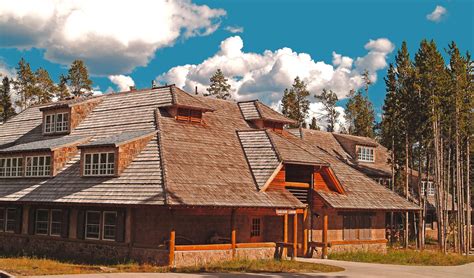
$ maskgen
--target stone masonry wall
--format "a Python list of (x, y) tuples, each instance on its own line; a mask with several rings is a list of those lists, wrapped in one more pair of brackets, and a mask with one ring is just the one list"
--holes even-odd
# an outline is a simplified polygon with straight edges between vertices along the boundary
[[(214, 263), (224, 261), (228, 261), (232, 260), (232, 250), (207, 250), (203, 251), (175, 251), (175, 267), (190, 266), (197, 266), (205, 264)], [(273, 247), (266, 247), (264, 248), (240, 248), (236, 249), (236, 259), (270, 259), (274, 258), (275, 248)]]

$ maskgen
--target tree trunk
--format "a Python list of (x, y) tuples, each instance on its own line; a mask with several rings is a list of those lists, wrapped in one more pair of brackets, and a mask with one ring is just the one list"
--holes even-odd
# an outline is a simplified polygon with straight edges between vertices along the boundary
[(467, 226), (466, 251), (466, 255), (469, 255), (472, 245), (472, 237), (471, 216), (472, 211), (471, 209), (470, 177), (470, 135), (468, 135), (466, 143), (466, 196), (467, 202), (466, 200), (467, 216), (466, 218)]
[[(409, 150), (408, 145), (409, 147), (408, 140), (408, 134), (406, 131), (405, 136), (405, 194), (406, 200), (409, 200), (409, 174), (408, 170), (409, 166)], [(405, 226), (404, 241), (404, 247), (408, 249), (409, 241), (409, 215), (408, 210), (405, 214), (405, 223), (404, 228)]]

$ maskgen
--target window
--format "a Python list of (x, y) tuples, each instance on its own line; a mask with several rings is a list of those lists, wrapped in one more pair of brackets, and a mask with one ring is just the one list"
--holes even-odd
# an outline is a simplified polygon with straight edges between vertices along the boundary
[(116, 241), (117, 219), (117, 211), (102, 211), (104, 212), (96, 211), (86, 211), (85, 239), (105, 240), (109, 240)]
[(15, 232), (17, 224), (17, 213), (19, 213), (17, 209), (15, 208), (2, 208), (0, 211), (2, 215), (0, 219), (0, 223), (2, 223), (2, 226), (0, 227), (0, 231), (11, 232)]
[(115, 240), (116, 236), (115, 234), (116, 230), (116, 227), (117, 213), (108, 211), (104, 212), (103, 223), (103, 239), (106, 240)]
[(51, 174), (51, 157), (49, 156), (28, 156), (30, 157), (26, 157), (26, 176), (35, 177), (50, 176)]
[(36, 211), (35, 230), (35, 234), (42, 235), (61, 236), (62, 216), (62, 211), (58, 209), (37, 209)]
[(252, 219), (251, 232), (251, 237), (259, 237), (261, 234), (261, 219), (259, 218), (254, 218)]
[(107, 153), (87, 153), (84, 155), (85, 159), (84, 166), (84, 176), (98, 176), (115, 175), (115, 153), (111, 152)]
[(374, 148), (370, 147), (362, 146), (358, 146), (357, 151), (358, 156), (358, 160), (364, 162), (374, 162)]
[(69, 131), (69, 113), (67, 112), (60, 112), (62, 113), (49, 114), (45, 115), (44, 122), (44, 133), (51, 134), (49, 133), (61, 132), (65, 132)]
[(200, 123), (202, 119), (202, 111), (190, 109), (187, 109), (179, 108), (177, 112), (177, 114), (176, 118), (178, 121), (191, 122)]
[(100, 217), (101, 215), (99, 211), (87, 211), (86, 214), (86, 226), (85, 235), (86, 239), (100, 239)]
[(7, 158), (0, 158), (0, 177), (21, 177), (23, 174), (23, 158), (21, 157), (9, 157)]
[(370, 215), (362, 214), (344, 214), (343, 217), (343, 240), (366, 240), (371, 239), (371, 219)]
[(421, 184), (421, 195), (424, 196), (425, 194), (425, 189), (428, 196), (434, 196), (435, 194), (435, 190), (433, 182), (429, 181), (422, 181)]

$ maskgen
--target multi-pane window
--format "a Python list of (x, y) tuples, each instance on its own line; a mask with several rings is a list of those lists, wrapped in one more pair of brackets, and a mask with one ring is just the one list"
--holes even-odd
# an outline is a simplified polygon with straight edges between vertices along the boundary
[(370, 147), (363, 146), (359, 146), (357, 147), (358, 161), (367, 162), (374, 162), (374, 148)]
[(371, 239), (371, 216), (364, 214), (347, 214), (343, 216), (343, 240), (366, 240)]
[(49, 114), (45, 115), (44, 122), (44, 133), (66, 132), (69, 130), (69, 113), (67, 112), (60, 112), (62, 113)]
[(434, 196), (435, 194), (435, 190), (433, 182), (429, 181), (422, 181), (421, 191), (421, 195), (424, 196), (425, 194), (425, 189), (428, 196)]
[(84, 164), (84, 176), (98, 176), (115, 175), (115, 154), (112, 152), (108, 152), (106, 153), (86, 153), (84, 156), (85, 159)]
[(116, 240), (117, 222), (117, 211), (102, 211), (104, 212), (96, 211), (86, 211), (85, 237), (86, 239), (107, 240)]
[(17, 218), (19, 211), (15, 208), (0, 208), (0, 232), (15, 232), (17, 224)]
[(21, 157), (9, 157), (7, 158), (0, 158), (0, 177), (19, 177), (23, 175), (23, 158)]
[(62, 211), (58, 209), (36, 209), (35, 230), (35, 234), (42, 235), (61, 236), (62, 216)]
[(259, 218), (254, 218), (252, 219), (251, 228), (251, 237), (257, 237), (261, 235), (261, 219)]
[(117, 212), (107, 211), (103, 213), (103, 239), (106, 240), (115, 240), (116, 236), (116, 228)]
[(101, 213), (98, 211), (88, 211), (86, 212), (86, 216), (85, 235), (86, 239), (100, 239), (100, 227)]
[(30, 156), (26, 157), (26, 176), (35, 177), (50, 176), (51, 174), (51, 157), (49, 156)]

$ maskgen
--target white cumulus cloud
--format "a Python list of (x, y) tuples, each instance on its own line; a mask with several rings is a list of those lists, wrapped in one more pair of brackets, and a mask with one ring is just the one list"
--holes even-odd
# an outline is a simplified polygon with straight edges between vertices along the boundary
[[(340, 99), (345, 98), (350, 89), (359, 89), (363, 86), (362, 73), (368, 69), (372, 81), (376, 82), (377, 72), (387, 66), (386, 58), (394, 50), (394, 45), (386, 38), (371, 40), (364, 47), (368, 51), (365, 56), (352, 58), (333, 52), (333, 59), (331, 64), (315, 60), (307, 53), (298, 53), (287, 47), (275, 50), (267, 50), (262, 53), (243, 52), (244, 41), (238, 36), (232, 36), (221, 42), (219, 51), (199, 64), (190, 64), (173, 67), (168, 71), (158, 76), (157, 80), (162, 83), (173, 83), (186, 90), (192, 92), (197, 85), (199, 92), (203, 93), (209, 84), (209, 78), (218, 69), (222, 70), (232, 88), (233, 98), (237, 100), (259, 99), (270, 105), (275, 106), (281, 98), (285, 88), (290, 87), (296, 75), (308, 84), (308, 88), (312, 95), (321, 92), (324, 88), (333, 90)], [(310, 101), (316, 100), (311, 96)]]
[(98, 1), (90, 0), (77, 1), (73, 0), (0, 0), (0, 47), (12, 47), (22, 49), (27, 49), (33, 47), (45, 49), (45, 58), (50, 61), (62, 64), (68, 64), (73, 60), (78, 58), (84, 60), (93, 74), (104, 75), (128, 73), (138, 66), (145, 66), (153, 57), (157, 49), (173, 45), (178, 38), (185, 38), (210, 34), (219, 27), (221, 17), (227, 13), (221, 9), (213, 9), (205, 5), (197, 5), (188, 0), (179, 1), (175, 0), (102, 0)]
[(135, 82), (134, 81), (130, 76), (120, 75), (112, 75), (108, 77), (111, 82), (114, 83), (117, 87), (118, 91), (129, 91), (131, 86), (135, 86)]
[(8, 66), (0, 57), (0, 77), (2, 77), (2, 78), (6, 76), (11, 78), (15, 76), (15, 69)]
[(437, 5), (433, 11), (430, 14), (426, 15), (426, 18), (431, 21), (436, 22), (440, 22), (447, 13), (447, 9), (442, 6), (438, 5)]

